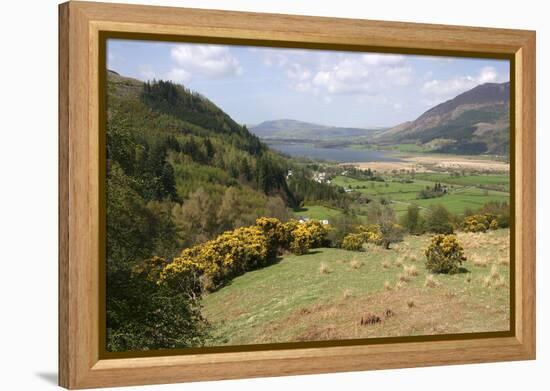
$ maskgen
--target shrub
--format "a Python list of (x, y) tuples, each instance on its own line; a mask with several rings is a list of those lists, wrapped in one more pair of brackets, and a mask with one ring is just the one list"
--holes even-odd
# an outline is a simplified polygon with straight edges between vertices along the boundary
[(436, 205), (431, 207), (428, 211), (426, 218), (425, 225), (426, 230), (429, 232), (448, 235), (454, 232), (453, 226), (451, 220), (452, 220), (452, 216), (444, 206), (440, 205)]
[(168, 265), (164, 269), (160, 274), (160, 282), (177, 278), (178, 279), (190, 274), (200, 274), (207, 283), (203, 288), (211, 290), (219, 287), (234, 277), (250, 270), (267, 265), (271, 259), (269, 250), (268, 241), (262, 230), (256, 226), (239, 228), (233, 231), (226, 232), (215, 239), (193, 247), (186, 249)]
[(309, 250), (312, 246), (314, 242), (313, 236), (310, 230), (303, 224), (299, 224), (291, 233), (292, 240), (290, 244), (290, 249), (294, 254), (299, 255), (307, 254)]
[(384, 248), (389, 249), (391, 244), (391, 243), (395, 243), (403, 241), (404, 231), (402, 227), (398, 224), (389, 222), (386, 224), (382, 224), (381, 227), (382, 237), (381, 241)]
[(345, 236), (342, 242), (341, 247), (346, 250), (351, 251), (363, 251), (363, 245), (364, 241), (363, 236), (362, 234), (354, 234), (352, 233)]
[(501, 202), (493, 201), (484, 205), (479, 212), (481, 214), (485, 214), (487, 213), (496, 216), (496, 218), (499, 228), (505, 228), (509, 227), (510, 221), (510, 205), (506, 202)]
[(380, 227), (380, 225), (376, 224), (371, 224), (367, 225), (361, 225), (357, 226), (356, 231), (363, 237), (363, 241), (369, 243), (377, 244), (381, 244), (382, 238), (382, 233)]
[(422, 217), (420, 214), (420, 209), (418, 205), (412, 204), (407, 209), (407, 213), (402, 217), (401, 221), (402, 225), (410, 234), (417, 235), (421, 235), (424, 231), (424, 222)]
[(328, 244), (327, 241), (327, 236), (331, 226), (323, 225), (320, 221), (316, 220), (310, 220), (302, 224), (310, 233), (312, 237), (312, 241), (311, 248), (321, 247)]
[(266, 237), (268, 244), (270, 256), (276, 256), (280, 248), (288, 245), (288, 242), (284, 226), (278, 219), (274, 218), (265, 217), (261, 217), (256, 220), (256, 226), (260, 228)]
[[(121, 273), (120, 278), (116, 283), (111, 282), (107, 289), (112, 293), (115, 288), (118, 292), (116, 298), (110, 297), (112, 307), (108, 307), (107, 318), (107, 351), (118, 351), (179, 348), (203, 345), (209, 336), (210, 329), (208, 323), (201, 315), (200, 298), (200, 291), (196, 290), (191, 278), (176, 286), (157, 283), (159, 275), (168, 262), (162, 258), (154, 256), (133, 266), (131, 270), (125, 269), (119, 269), (115, 273)], [(118, 309), (114, 313), (113, 308)]]
[(487, 213), (483, 214), (477, 214), (465, 217), (462, 224), (464, 231), (469, 232), (485, 232), (490, 229), (498, 229), (499, 226), (497, 218), (494, 214)]
[(371, 202), (368, 207), (367, 214), (369, 222), (378, 225), (380, 236), (379, 244), (383, 245), (386, 249), (390, 248), (391, 243), (399, 242), (403, 240), (403, 228), (398, 224), (396, 222), (395, 212), (390, 206), (382, 204), (378, 202)]
[(359, 219), (354, 215), (346, 213), (331, 219), (331, 228), (328, 233), (327, 238), (331, 243), (332, 247), (340, 247), (344, 237), (351, 232), (355, 232), (356, 228), (360, 223)]
[(433, 273), (446, 273), (453, 274), (459, 272), (459, 267), (466, 259), (463, 248), (459, 243), (455, 235), (437, 235), (432, 238), (431, 243), (425, 251), (426, 259), (427, 257), (426, 268)]

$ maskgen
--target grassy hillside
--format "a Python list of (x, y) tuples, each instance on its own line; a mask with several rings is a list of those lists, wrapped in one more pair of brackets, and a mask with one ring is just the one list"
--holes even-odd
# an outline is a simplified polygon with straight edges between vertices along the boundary
[[(330, 248), (317, 249), (304, 256), (284, 256), (277, 264), (248, 273), (233, 280), (231, 284), (203, 298), (203, 312), (225, 344), (244, 344), (374, 337), (473, 332), (507, 330), (509, 326), (509, 230), (503, 229), (483, 234), (459, 233), (459, 240), (464, 246), (468, 260), (464, 263), (464, 272), (454, 275), (437, 275), (435, 286), (425, 286), (427, 275), (424, 265), (423, 249), (427, 246), (429, 235), (407, 237), (404, 242), (389, 250), (369, 245), (367, 252), (359, 253)], [(370, 312), (381, 317), (381, 323), (362, 326), (359, 321)], [(399, 287), (400, 276), (405, 275), (405, 267), (415, 267), (417, 274), (401, 278), (407, 280)], [(390, 309), (392, 316), (385, 316)]]

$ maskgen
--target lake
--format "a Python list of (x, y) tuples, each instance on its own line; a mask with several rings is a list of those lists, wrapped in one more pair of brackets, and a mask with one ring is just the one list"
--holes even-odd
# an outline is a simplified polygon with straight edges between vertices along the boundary
[(384, 151), (362, 150), (347, 148), (327, 148), (317, 147), (311, 144), (293, 143), (275, 143), (268, 144), (271, 148), (295, 157), (306, 157), (314, 159), (318, 159), (329, 160), (339, 162), (398, 162), (402, 160), (395, 156), (390, 152)]

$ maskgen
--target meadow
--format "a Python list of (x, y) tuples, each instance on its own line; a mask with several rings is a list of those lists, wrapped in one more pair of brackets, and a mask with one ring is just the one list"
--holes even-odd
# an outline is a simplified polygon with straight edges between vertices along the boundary
[[(385, 182), (379, 182), (355, 179), (350, 177), (339, 175), (332, 179), (333, 184), (361, 193), (375, 200), (388, 200), (398, 216), (402, 215), (412, 203), (418, 205), (421, 209), (425, 209), (432, 205), (438, 204), (442, 205), (452, 213), (461, 214), (467, 209), (475, 210), (492, 201), (503, 202), (509, 202), (509, 176), (502, 174), (474, 174), (454, 176), (449, 173), (416, 173), (412, 179), (411, 175), (399, 174), (388, 174), (384, 176)], [(448, 187), (448, 193), (440, 197), (424, 199), (418, 198), (419, 192), (427, 187), (433, 187), (437, 182)], [(338, 210), (325, 208), (312, 205), (308, 205), (307, 210), (312, 210), (310, 218), (323, 219), (329, 219), (336, 214)], [(308, 215), (307, 211), (301, 214)]]
[(424, 267), (425, 257), (423, 253), (432, 235), (407, 236), (403, 242), (393, 245), (390, 250), (368, 244), (365, 252), (352, 252), (334, 248), (312, 249), (308, 255), (298, 256), (290, 255), (282, 256), (276, 264), (238, 276), (227, 286), (204, 297), (202, 303), (204, 314), (214, 327), (213, 345), (227, 345), (395, 336), (427, 335), (509, 330), (509, 229), (501, 229), (484, 233), (458, 233), (458, 240), (463, 244), (467, 259), (460, 273), (452, 275), (442, 274), (431, 276)]

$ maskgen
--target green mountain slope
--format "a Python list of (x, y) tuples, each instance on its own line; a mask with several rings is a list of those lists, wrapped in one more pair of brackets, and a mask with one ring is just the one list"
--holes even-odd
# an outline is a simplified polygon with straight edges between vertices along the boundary
[[(108, 72), (107, 174), (108, 198), (108, 233), (112, 234), (112, 242), (120, 246), (111, 246), (109, 250), (113, 258), (140, 259), (154, 254), (169, 257), (186, 246), (211, 239), (222, 232), (239, 226), (253, 224), (258, 216), (273, 216), (284, 220), (288, 218), (288, 208), (296, 207), (304, 200), (319, 199), (327, 203), (338, 203), (347, 198), (341, 188), (318, 183), (311, 179), (311, 173), (291, 159), (271, 150), (245, 127), (240, 125), (208, 99), (179, 85), (163, 81), (147, 83)], [(136, 238), (149, 245), (132, 245)], [(161, 217), (166, 219), (158, 222), (159, 231), (151, 232)], [(294, 175), (286, 179), (291, 169)]]
[[(107, 303), (107, 350), (121, 351), (194, 346), (201, 346), (209, 328), (200, 313), (194, 284), (182, 283), (177, 288), (157, 285), (154, 276), (163, 260), (171, 261), (185, 248), (213, 239), (223, 232), (239, 227), (253, 225), (259, 216), (275, 217), (286, 222), (290, 216), (289, 208), (298, 206), (302, 200), (319, 199), (330, 204), (348, 198), (343, 189), (313, 181), (307, 168), (298, 166), (293, 160), (272, 151), (245, 127), (238, 124), (208, 99), (179, 85), (162, 81), (144, 83), (109, 71), (107, 83), (107, 122), (106, 126), (107, 156), (106, 190), (107, 228), (106, 253)], [(292, 180), (286, 177), (292, 168)]]
[(405, 123), (380, 133), (375, 138), (377, 142), (386, 143), (407, 143), (430, 144), (436, 151), (461, 154), (473, 154), (488, 153), (504, 155), (509, 152), (509, 82), (505, 83), (487, 83), (480, 85), (430, 109), (413, 121)]
[(339, 127), (327, 126), (289, 119), (282, 119), (278, 120), (266, 121), (250, 127), (251, 131), (258, 136), (264, 139), (310, 140), (327, 140), (343, 138), (368, 136), (373, 134), (374, 130), (358, 128)]

